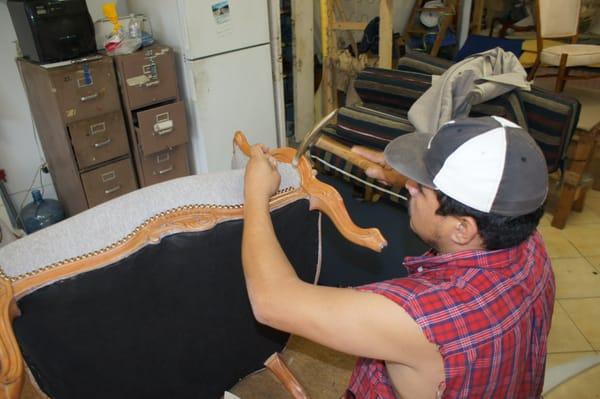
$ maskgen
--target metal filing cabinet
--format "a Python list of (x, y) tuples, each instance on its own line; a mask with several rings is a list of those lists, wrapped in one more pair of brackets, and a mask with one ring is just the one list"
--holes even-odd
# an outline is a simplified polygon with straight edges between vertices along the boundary
[(129, 131), (138, 178), (141, 186), (146, 186), (178, 177), (189, 175), (188, 148), (187, 144), (189, 140), (185, 108), (178, 89), (174, 55), (171, 48), (156, 44), (131, 54), (114, 57)]
[(59, 199), (65, 207), (68, 215), (73, 215), (88, 208), (136, 189), (138, 185), (130, 155), (130, 150), (112, 58), (104, 56), (95, 56), (72, 64), (48, 68), (18, 58), (17, 63), (25, 85), (34, 120)]

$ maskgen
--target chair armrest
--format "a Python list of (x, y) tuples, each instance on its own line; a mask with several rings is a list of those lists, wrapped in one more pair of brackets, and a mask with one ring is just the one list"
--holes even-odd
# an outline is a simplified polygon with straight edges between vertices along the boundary
[(5, 279), (0, 279), (0, 399), (16, 399), (20, 398), (22, 388), (24, 380), (23, 369), (23, 359), (14, 334), (12, 326), (12, 320), (19, 315), (19, 311), (14, 301), (12, 288), (10, 282)]

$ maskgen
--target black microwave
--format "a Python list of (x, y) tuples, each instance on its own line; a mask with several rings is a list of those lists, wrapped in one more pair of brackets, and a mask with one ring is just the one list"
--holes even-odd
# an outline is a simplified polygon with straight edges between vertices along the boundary
[(40, 63), (52, 63), (81, 57), (96, 52), (94, 28), (85, 0), (8, 0), (7, 4), (22, 53), (24, 58)]

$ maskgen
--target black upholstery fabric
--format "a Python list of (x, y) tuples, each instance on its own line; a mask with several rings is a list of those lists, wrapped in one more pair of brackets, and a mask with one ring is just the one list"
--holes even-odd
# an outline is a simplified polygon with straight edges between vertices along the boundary
[[(39, 385), (50, 397), (58, 399), (134, 398), (218, 398), (239, 379), (259, 368), (269, 355), (282, 349), (289, 335), (260, 325), (254, 319), (248, 299), (241, 267), (241, 237), (243, 220), (221, 223), (209, 231), (178, 234), (164, 238), (158, 245), (150, 245), (116, 264), (52, 284), (23, 297), (18, 303), (22, 315), (14, 321), (14, 328), (21, 350)], [(275, 211), (272, 216), (277, 234), (284, 250), (302, 279), (311, 283), (314, 279), (318, 257), (318, 212), (308, 212), (308, 201), (302, 200)]]
[(318, 179), (335, 187), (342, 197), (349, 214), (356, 224), (363, 227), (378, 227), (388, 242), (388, 246), (380, 253), (355, 245), (344, 238), (329, 219), (323, 214), (322, 229), (323, 261), (319, 284), (338, 287), (357, 286), (379, 281), (407, 276), (406, 270), (402, 264), (405, 256), (415, 256), (422, 255), (428, 248), (410, 229), (408, 212), (405, 207), (391, 202), (383, 198), (377, 203), (362, 201), (353, 197), (352, 185), (334, 176), (319, 174)]

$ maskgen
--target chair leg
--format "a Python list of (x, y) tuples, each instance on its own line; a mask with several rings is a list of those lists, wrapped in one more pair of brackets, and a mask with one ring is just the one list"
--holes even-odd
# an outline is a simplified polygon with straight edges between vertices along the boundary
[(584, 187), (580, 189), (580, 192), (578, 198), (574, 201), (572, 209), (577, 212), (582, 212), (585, 203), (587, 192), (589, 188), (590, 187)]
[(532, 81), (534, 78), (538, 68), (539, 68), (540, 64), (541, 63), (539, 53), (536, 58), (536, 60), (530, 70), (527, 79), (528, 81)]
[(555, 209), (553, 218), (551, 224), (554, 228), (562, 229), (565, 227), (566, 221), (570, 212), (573, 207), (573, 204), (577, 188), (569, 184), (564, 184), (561, 190), (559, 199)]
[(561, 92), (565, 89), (564, 88), (568, 74), (569, 71), (567, 67), (567, 63), (568, 55), (566, 54), (562, 54), (561, 57), (560, 64), (556, 81), (555, 90), (555, 92)]
[[(571, 210), (580, 211), (583, 209), (587, 192), (589, 189), (589, 183), (584, 183), (583, 188), (582, 185), (584, 174), (588, 167), (594, 149), (596, 137), (600, 131), (600, 122), (589, 131), (577, 130), (578, 140), (570, 165), (563, 177), (564, 180), (551, 224), (553, 226), (560, 229), (564, 228), (568, 216)], [(578, 188), (580, 190), (579, 197), (577, 197)]]

